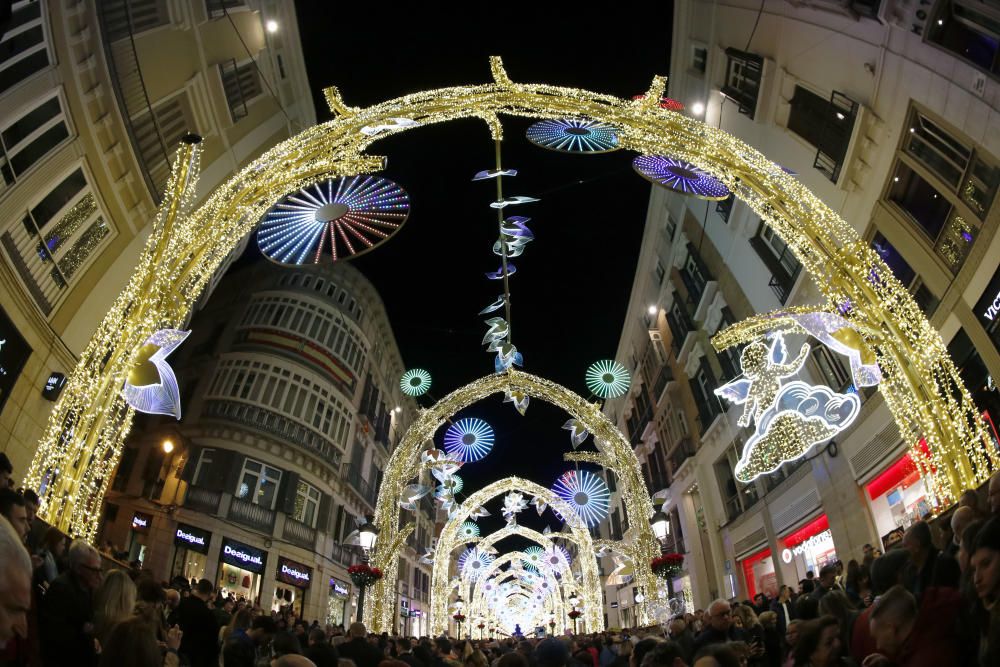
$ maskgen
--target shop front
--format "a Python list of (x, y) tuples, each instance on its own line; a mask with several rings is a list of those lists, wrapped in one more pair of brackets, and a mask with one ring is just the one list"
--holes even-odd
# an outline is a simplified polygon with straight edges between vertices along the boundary
[(152, 515), (140, 512), (135, 512), (132, 518), (128, 546), (128, 562), (133, 563), (138, 561), (140, 565), (144, 562), (146, 554), (146, 544), (152, 525), (153, 519)]
[(345, 629), (349, 623), (347, 608), (350, 595), (350, 584), (345, 581), (332, 577), (329, 580), (329, 593), (327, 615), (327, 624), (334, 626), (343, 626)]
[(865, 485), (866, 492), (875, 526), (885, 545), (887, 539), (891, 541), (899, 529), (905, 530), (914, 522), (925, 517), (931, 512), (924, 483), (910, 454), (906, 453), (891, 464), (886, 469)]
[(275, 575), (276, 585), (271, 607), (271, 611), (291, 611), (296, 617), (301, 618), (303, 614), (305, 596), (310, 586), (313, 574), (311, 567), (283, 557), (278, 557)]
[(181, 577), (188, 581), (197, 580), (204, 578), (207, 566), (207, 555), (211, 539), (211, 532), (183, 523), (178, 523), (174, 535), (174, 542), (175, 550), (171, 570), (171, 578)]
[(769, 547), (745, 557), (741, 562), (747, 589), (747, 598), (751, 599), (760, 592), (772, 598), (777, 596), (778, 586), (774, 563), (770, 548)]
[(834, 543), (827, 516), (823, 514), (800, 527), (780, 540), (782, 548), (781, 557), (784, 564), (794, 568), (797, 582), (807, 577), (807, 573), (811, 572), (818, 576), (820, 569), (827, 564), (833, 564), (837, 559)]
[(267, 552), (228, 538), (224, 538), (220, 551), (217, 586), (225, 595), (231, 594), (255, 604), (259, 603), (259, 596), (262, 576), (265, 570), (267, 556)]

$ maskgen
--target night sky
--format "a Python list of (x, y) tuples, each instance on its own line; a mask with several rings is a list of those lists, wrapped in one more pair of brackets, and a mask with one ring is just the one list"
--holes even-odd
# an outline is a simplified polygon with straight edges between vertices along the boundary
[[(395, 9), (379, 13), (377, 21), (348, 24), (324, 2), (297, 3), (303, 49), (320, 122), (331, 118), (320, 93), (325, 86), (337, 85), (347, 105), (365, 106), (417, 90), (490, 81), (488, 55), (501, 55), (512, 80), (574, 86), (625, 97), (646, 91), (653, 75), (669, 73), (672, 2), (645, 5), (643, 31), (634, 35), (620, 21), (591, 16), (565, 2), (527, 15), (502, 4), (464, 7), (460, 17), (463, 29), (446, 29), (453, 19), (431, 26)], [(512, 214), (530, 216), (535, 239), (516, 261), (518, 273), (511, 277), (513, 342), (524, 355), (526, 371), (547, 377), (587, 396), (583, 376), (589, 363), (615, 355), (633, 279), (651, 186), (631, 170), (633, 154), (624, 151), (601, 155), (567, 155), (538, 148), (523, 138), (530, 120), (504, 117), (503, 166), (519, 169), (518, 177), (504, 179), (504, 194), (540, 197), (542, 202), (505, 209)], [(491, 247), (497, 236), (496, 212), (487, 205), (496, 198), (494, 181), (471, 182), (474, 173), (494, 167), (494, 146), (484, 122), (469, 120), (416, 129), (376, 142), (368, 151), (390, 158), (383, 176), (398, 182), (410, 195), (412, 212), (402, 231), (380, 248), (354, 261), (383, 297), (405, 365), (427, 369), (433, 376), (432, 395), (439, 397), (493, 370), (493, 356), (480, 343), (487, 328), (478, 312), (502, 293), (502, 282), (487, 280), (484, 273), (500, 267)], [(461, 470), (468, 491), (515, 473), (549, 487), (570, 465), (560, 458), (569, 448), (569, 433), (560, 428), (568, 416), (534, 398), (524, 418), (498, 395), (456, 415), (482, 417), (494, 427), (497, 441), (490, 456)], [(480, 520), (485, 533), (504, 524), (494, 500), (491, 520)], [(533, 507), (519, 517), (524, 525), (542, 527)], [(555, 531), (560, 526), (550, 511), (544, 515)]]

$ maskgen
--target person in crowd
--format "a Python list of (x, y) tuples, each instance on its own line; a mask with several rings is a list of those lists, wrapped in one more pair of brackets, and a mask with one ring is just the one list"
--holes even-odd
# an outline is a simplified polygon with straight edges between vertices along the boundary
[[(483, 652), (479, 649), (472, 646), (472, 643), (467, 641), (464, 646), (462, 657), (462, 663), (464, 667), (489, 667), (489, 662)], [(399, 667), (403, 667), (407, 663), (402, 663)]]
[(136, 581), (136, 597), (135, 614), (145, 619), (154, 629), (158, 641), (163, 642), (168, 632), (165, 615), (165, 593), (162, 585), (148, 576), (141, 576)]
[(825, 595), (837, 587), (836, 580), (837, 573), (836, 566), (829, 562), (820, 569), (819, 577), (815, 580), (816, 586), (810, 596), (818, 601)]
[(217, 597), (214, 604), (212, 611), (220, 628), (227, 626), (231, 619), (235, 603), (232, 598), (225, 598)]
[(733, 625), (732, 609), (728, 600), (718, 599), (710, 604), (706, 615), (707, 621), (707, 628), (695, 639), (694, 649), (696, 653), (704, 646), (714, 643), (724, 643), (728, 641), (740, 641), (744, 639), (744, 633)]
[(833, 590), (823, 597), (819, 604), (819, 615), (824, 616), (831, 616), (837, 619), (841, 633), (841, 646), (846, 651), (851, 645), (854, 624), (860, 613), (851, 602), (845, 591)]
[(165, 652), (161, 650), (153, 627), (143, 618), (138, 615), (124, 619), (114, 625), (101, 646), (100, 667), (179, 667), (178, 649), (183, 634), (177, 626), (172, 627), (167, 635), (165, 643)]
[(193, 667), (217, 667), (218, 659), (218, 626), (216, 618), (207, 603), (213, 598), (214, 585), (206, 579), (201, 579), (188, 597), (182, 599), (168, 621), (171, 625), (178, 624), (183, 632), (183, 640), (179, 650), (181, 657)]
[(956, 665), (958, 658), (957, 636), (954, 624), (960, 603), (958, 593), (954, 589), (934, 587), (926, 590), (919, 604), (916, 597), (903, 586), (897, 584), (880, 596), (872, 606), (869, 621), (870, 632), (876, 643), (876, 652), (865, 657), (862, 664), (866, 667), (928, 667), (940, 665)]
[[(876, 596), (884, 593), (893, 587), (903, 583), (909, 560), (909, 553), (903, 549), (893, 549), (883, 556), (877, 557), (873, 562), (871, 569), (871, 578), (873, 593)], [(847, 647), (849, 655), (857, 662), (861, 662), (866, 656), (876, 651), (875, 641), (870, 632), (869, 621), (871, 610), (869, 605), (856, 619), (852, 632), (851, 646)]]
[(795, 617), (801, 620), (812, 620), (818, 618), (818, 608), (819, 602), (817, 598), (812, 595), (801, 595), (796, 599), (795, 606)]
[(653, 649), (647, 653), (644, 657), (640, 667), (686, 667), (685, 657), (681, 648), (676, 642), (670, 641), (661, 641), (655, 645)]
[(27, 510), (25, 501), (22, 495), (9, 488), (0, 488), (0, 515), (7, 519), (17, 532), (22, 542), (24, 544), (29, 530), (29, 523)]
[(988, 483), (987, 502), (989, 513), (992, 517), (1000, 517), (1000, 470), (993, 473)]
[(752, 606), (744, 604), (735, 607), (732, 611), (734, 618), (741, 621), (740, 628), (743, 632), (743, 640), (746, 644), (750, 663), (756, 665), (761, 664), (764, 650), (764, 630)]
[(939, 551), (934, 545), (929, 524), (923, 521), (916, 521), (905, 531), (901, 546), (910, 554), (910, 562), (905, 574), (905, 584), (908, 589), (919, 600), (925, 590), (932, 586), (945, 586), (957, 588), (959, 577), (959, 568), (955, 559)]
[(860, 574), (862, 569), (857, 560), (851, 559), (848, 563), (843, 589), (854, 606), (861, 606), (861, 598), (858, 592)]
[[(383, 658), (382, 652), (375, 646), (366, 641), (367, 630), (364, 624), (356, 621), (349, 626), (348, 635), (350, 639), (338, 647), (338, 651), (341, 658), (347, 658), (353, 661), (357, 667), (377, 667)], [(451, 646), (449, 641), (446, 653), (450, 653)]]
[(863, 554), (862, 565), (870, 569), (871, 564), (875, 557), (874, 554), (874, 547), (870, 544), (866, 543), (863, 547)]
[(289, 654), (276, 659), (271, 662), (271, 667), (317, 667), (314, 663), (303, 655)]
[(794, 655), (795, 647), (798, 643), (799, 631), (799, 627), (803, 621), (794, 618), (788, 625), (784, 637), (785, 646), (783, 667), (792, 667), (794, 664)]
[(979, 496), (975, 489), (966, 489), (960, 496), (958, 504), (959, 507), (967, 507), (973, 510), (977, 518), (981, 518), (983, 513), (981, 507)]
[(46, 532), (39, 554), (42, 560), (41, 566), (36, 569), (35, 578), (35, 583), (45, 590), (60, 573), (60, 564), (65, 553), (66, 537), (57, 529), (51, 526)]
[(967, 506), (959, 506), (953, 513), (950, 520), (950, 524), (952, 531), (952, 540), (947, 549), (949, 555), (956, 557), (961, 544), (962, 534), (968, 525), (979, 518), (975, 510)]
[(4, 452), (0, 452), (0, 490), (11, 488), (13, 485), (12, 481), (13, 469), (11, 461)]
[(65, 665), (90, 666), (97, 664), (97, 647), (95, 643), (93, 620), (93, 595), (102, 582), (101, 556), (92, 546), (79, 539), (71, 544), (68, 554), (68, 570), (54, 579), (45, 596), (41, 598), (39, 613), (40, 642), (44, 666), (49, 667), (61, 667)]
[(770, 609), (770, 601), (764, 593), (757, 593), (753, 599), (753, 610), (758, 616), (762, 613)]
[(987, 520), (976, 520), (967, 525), (963, 531), (962, 537), (956, 557), (960, 570), (963, 576), (960, 580), (960, 588), (967, 575), (969, 591), (972, 591), (971, 571), (970, 564), (971, 557), (975, 544), (979, 532), (985, 524)]
[(815, 588), (814, 580), (811, 578), (807, 578), (799, 581), (798, 584), (798, 596), (805, 596), (810, 595), (814, 592)]
[(724, 643), (708, 644), (696, 652), (692, 665), (695, 667), (741, 667), (740, 661), (737, 655), (729, 645)]
[(1000, 518), (994, 516), (982, 526), (978, 532), (970, 560), (970, 565), (973, 572), (973, 582), (978, 601), (985, 612), (981, 629), (981, 636), (979, 644), (979, 659), (981, 665), (1000, 665), (1000, 550)]
[[(223, 646), (223, 667), (254, 667), (258, 649), (262, 650), (268, 646), (277, 630), (275, 622), (270, 616), (259, 615), (253, 618), (251, 626), (248, 630), (238, 626), (234, 627)], [(248, 615), (250, 610), (244, 610)]]
[[(611, 667), (629, 667), (633, 649), (633, 645), (631, 641), (617, 637), (616, 639), (617, 655)], [(686, 633), (691, 636), (690, 627)], [(693, 647), (693, 636), (691, 644)]]
[(779, 667), (781, 663), (782, 652), (781, 641), (781, 636), (777, 630), (777, 613), (773, 611), (766, 611), (758, 616), (763, 632), (763, 653), (760, 662), (767, 667)]
[(643, 659), (647, 653), (655, 647), (662, 639), (655, 637), (646, 637), (635, 643), (632, 650), (629, 663), (630, 667), (640, 667)]
[(684, 660), (689, 662), (694, 652), (694, 643), (695, 637), (684, 619), (678, 616), (671, 621), (669, 628), (670, 640), (677, 645)]
[(133, 616), (136, 605), (137, 595), (136, 586), (126, 572), (118, 569), (108, 571), (94, 594), (93, 601), (93, 610), (94, 634), (103, 648), (113, 628), (116, 624)]
[(538, 643), (533, 652), (533, 667), (567, 667), (570, 662), (570, 652), (566, 642), (553, 637), (549, 637)]
[(396, 640), (396, 650), (397, 658), (402, 661), (413, 667), (427, 667), (421, 660), (414, 655), (413, 648), (413, 644), (409, 638), (401, 637)]
[(784, 634), (787, 627), (790, 621), (795, 618), (795, 613), (794, 604), (792, 598), (792, 588), (786, 585), (782, 585), (779, 589), (778, 595), (771, 604), (771, 610), (775, 612), (777, 616), (777, 628), (779, 636)]
[(295, 655), (302, 654), (302, 648), (300, 642), (293, 632), (285, 630), (274, 634), (271, 643), (271, 651), (272, 658), (277, 658), (286, 655)]
[(27, 618), (31, 605), (32, 564), (28, 553), (14, 527), (5, 519), (0, 519), (0, 649), (17, 637), (23, 639), (27, 637)]
[(799, 630), (799, 634), (793, 654), (795, 667), (833, 667), (844, 664), (841, 655), (842, 649), (840, 628), (837, 619), (829, 616), (824, 616), (817, 619), (801, 623)]

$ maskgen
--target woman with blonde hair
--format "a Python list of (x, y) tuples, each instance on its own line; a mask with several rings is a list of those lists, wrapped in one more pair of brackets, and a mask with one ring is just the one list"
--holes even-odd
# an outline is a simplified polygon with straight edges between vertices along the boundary
[(108, 572), (94, 595), (94, 624), (95, 636), (103, 647), (107, 640), (113, 627), (118, 623), (132, 617), (136, 606), (137, 592), (136, 586), (126, 572), (115, 569)]

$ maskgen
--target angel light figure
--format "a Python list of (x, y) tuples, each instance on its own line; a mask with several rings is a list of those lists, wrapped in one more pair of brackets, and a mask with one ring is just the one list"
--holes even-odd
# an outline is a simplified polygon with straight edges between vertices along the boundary
[(773, 404), (781, 386), (781, 379), (796, 374), (802, 368), (810, 350), (810, 346), (804, 342), (797, 357), (790, 363), (786, 363), (787, 351), (782, 334), (774, 334), (773, 340), (770, 346), (762, 339), (756, 340), (745, 347), (741, 354), (740, 361), (745, 378), (735, 380), (715, 390), (715, 394), (738, 404), (745, 403), (743, 414), (738, 420), (739, 426), (749, 426), (751, 418), (759, 424), (761, 415)]

